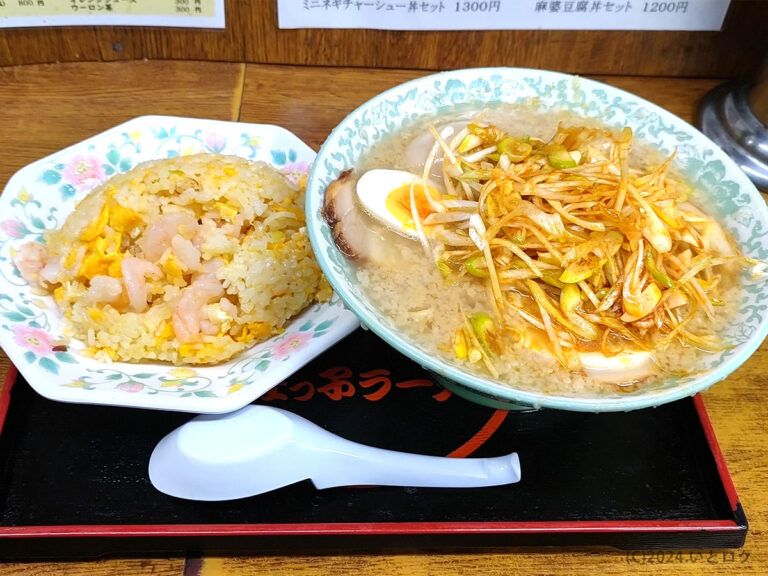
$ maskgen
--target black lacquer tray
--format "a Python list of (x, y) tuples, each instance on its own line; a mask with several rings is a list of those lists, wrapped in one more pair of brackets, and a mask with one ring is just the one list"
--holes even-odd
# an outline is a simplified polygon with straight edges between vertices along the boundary
[(189, 414), (53, 402), (38, 395), (13, 371), (0, 400), (0, 559), (248, 553), (294, 549), (305, 551), (494, 548), (525, 546), (608, 546), (624, 549), (673, 549), (741, 547), (748, 527), (701, 399), (697, 396), (656, 408), (625, 413), (588, 414), (550, 410), (511, 413), (469, 403), (435, 384), (427, 372), (361, 328), (257, 401), (291, 410), (349, 439), (383, 448), (457, 457), (492, 456), (518, 451), (523, 479), (516, 485), (477, 489), (362, 487), (318, 490), (308, 481), (255, 497), (229, 502), (207, 503), (185, 501), (160, 494), (149, 482), (146, 463), (157, 441), (193, 416)]

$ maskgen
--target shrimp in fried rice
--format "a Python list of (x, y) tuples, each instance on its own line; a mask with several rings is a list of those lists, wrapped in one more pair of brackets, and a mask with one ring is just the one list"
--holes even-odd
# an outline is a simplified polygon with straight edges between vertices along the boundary
[(29, 243), (20, 247), (14, 261), (22, 277), (32, 286), (52, 293), (64, 317), (64, 337), (84, 342), (86, 354), (102, 360), (139, 361), (149, 359), (189, 365), (225, 361), (240, 351), (281, 332), (289, 320), (313, 302), (327, 300), (332, 293), (315, 260), (304, 224), (304, 185), (294, 185), (273, 167), (233, 156), (200, 154), (143, 163), (97, 187), (79, 203), (60, 229), (46, 232), (43, 243)]

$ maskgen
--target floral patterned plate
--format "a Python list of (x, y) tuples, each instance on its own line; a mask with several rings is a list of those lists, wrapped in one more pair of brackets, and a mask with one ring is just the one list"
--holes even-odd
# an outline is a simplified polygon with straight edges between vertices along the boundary
[(201, 413), (224, 413), (248, 404), (356, 328), (359, 321), (334, 295), (332, 302), (307, 309), (288, 326), (284, 333), (216, 366), (178, 367), (156, 363), (104, 363), (53, 347), (59, 337), (61, 316), (51, 297), (35, 294), (17, 272), (10, 258), (22, 243), (41, 240), (44, 230), (59, 227), (80, 199), (97, 184), (146, 160), (203, 152), (231, 154), (271, 163), (293, 180), (307, 173), (315, 155), (309, 147), (287, 130), (276, 126), (159, 116), (139, 117), (24, 167), (9, 180), (0, 200), (0, 345), (31, 386), (44, 397), (61, 401), (171, 410)]

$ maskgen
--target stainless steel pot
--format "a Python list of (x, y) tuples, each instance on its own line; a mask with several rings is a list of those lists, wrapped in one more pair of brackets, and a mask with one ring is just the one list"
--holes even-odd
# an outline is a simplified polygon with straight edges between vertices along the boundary
[(741, 168), (761, 191), (768, 192), (768, 56), (761, 70), (752, 78), (730, 82), (717, 87), (705, 96), (699, 111), (698, 123), (701, 130), (724, 150)]

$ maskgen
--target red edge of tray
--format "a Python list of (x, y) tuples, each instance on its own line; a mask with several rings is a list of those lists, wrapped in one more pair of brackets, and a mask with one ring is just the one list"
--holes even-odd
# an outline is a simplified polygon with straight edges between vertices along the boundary
[[(455, 534), (480, 534), (613, 533), (617, 532), (632, 533), (692, 532), (705, 531), (727, 532), (743, 530), (743, 524), (733, 520), (627, 520), (623, 521), (558, 521), (536, 522), (414, 522), (392, 523), (324, 523), (257, 524), (89, 525), (75, 525), (0, 527), (0, 537), (14, 538), (41, 537), (145, 537), (200, 536), (275, 536), (334, 535)], [(742, 516), (737, 493), (718, 443), (701, 395), (697, 394), (693, 399), (694, 405), (732, 510), (737, 519)], [(0, 399), (0, 433), (2, 433), (11, 399), (11, 390), (17, 379), (17, 369), (11, 365), (6, 376)]]

